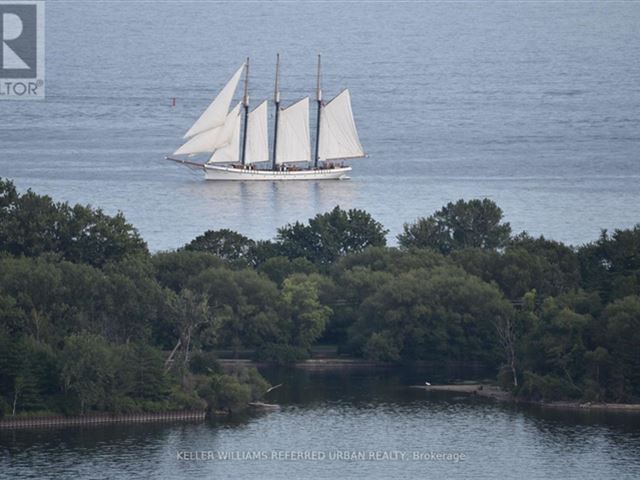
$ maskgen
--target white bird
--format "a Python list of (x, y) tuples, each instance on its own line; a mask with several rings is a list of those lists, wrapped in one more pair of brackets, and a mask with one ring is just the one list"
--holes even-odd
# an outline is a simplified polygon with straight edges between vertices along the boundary
[(431, 383), (427, 381), (426, 380), (425, 385), (430, 386), (431, 386)]
[(280, 383), (282, 384), (279, 384), (275, 386), (269, 388), (265, 393), (268, 393), (282, 386), (284, 384)]

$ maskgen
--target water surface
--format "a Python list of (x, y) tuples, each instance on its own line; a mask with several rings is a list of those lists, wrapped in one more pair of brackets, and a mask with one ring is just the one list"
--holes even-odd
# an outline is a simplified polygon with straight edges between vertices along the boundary
[[(640, 200), (640, 4), (635, 2), (488, 2), (477, 3), (319, 2), (234, 3), (166, 1), (146, 2), (48, 1), (46, 21), (47, 63), (47, 99), (43, 102), (0, 102), (0, 175), (14, 178), (20, 189), (32, 188), (61, 200), (94, 204), (112, 213), (121, 209), (155, 250), (177, 247), (209, 228), (231, 228), (255, 238), (271, 238), (280, 225), (340, 206), (365, 208), (390, 229), (392, 240), (404, 223), (423, 216), (458, 198), (489, 197), (500, 205), (516, 231), (525, 230), (575, 244), (595, 239), (601, 228), (629, 227), (640, 221), (636, 211)], [(282, 91), (284, 104), (314, 92), (315, 53), (324, 54), (324, 94), (327, 99), (349, 86), (363, 145), (371, 157), (355, 162), (352, 181), (298, 184), (206, 183), (189, 171), (161, 160), (178, 146), (182, 135), (245, 57), (251, 56), (251, 92), (253, 104), (272, 95), (275, 52), (282, 54)]]
[[(256, 479), (332, 479), (343, 478), (392, 479), (422, 478), (591, 479), (631, 479), (640, 477), (640, 415), (592, 413), (518, 408), (469, 397), (408, 389), (406, 385), (439, 375), (435, 373), (380, 372), (310, 373), (290, 371), (265, 371), (271, 381), (286, 383), (268, 399), (283, 405), (279, 411), (196, 424), (109, 426), (70, 429), (0, 432), (0, 478), (58, 479), (63, 478), (124, 478), (202, 479), (219, 478)], [(407, 456), (405, 460), (343, 460), (329, 457), (355, 452), (377, 455), (400, 451)], [(415, 460), (413, 455), (431, 453), (465, 454), (462, 461)], [(310, 452), (324, 452), (324, 460), (276, 460), (271, 455), (299, 454)], [(236, 460), (184, 460), (208, 454), (235, 452)], [(267, 459), (241, 460), (248, 455), (266, 455)]]

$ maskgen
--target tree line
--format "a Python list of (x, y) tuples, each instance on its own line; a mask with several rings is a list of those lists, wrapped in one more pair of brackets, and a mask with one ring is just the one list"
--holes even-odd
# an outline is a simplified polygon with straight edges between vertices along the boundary
[(142, 238), (121, 214), (110, 216), (90, 207), (60, 203), (31, 191), (19, 194), (10, 181), (0, 180), (0, 410), (6, 414), (34, 411), (81, 412), (96, 410), (131, 411), (178, 408), (235, 408), (261, 395), (268, 386), (255, 370), (223, 374), (214, 353), (226, 349), (236, 356), (248, 350), (258, 360), (289, 364), (309, 357), (313, 345), (336, 344), (340, 353), (386, 362), (479, 363), (495, 370), (500, 384), (530, 399), (581, 399), (599, 401), (638, 401), (640, 395), (640, 226), (611, 233), (603, 231), (599, 239), (576, 248), (525, 233), (513, 234), (499, 207), (489, 199), (451, 202), (431, 215), (404, 226), (396, 247), (387, 246), (387, 230), (364, 210), (334, 208), (307, 221), (282, 226), (272, 241), (254, 240), (231, 230), (209, 230), (178, 250), (151, 254)]

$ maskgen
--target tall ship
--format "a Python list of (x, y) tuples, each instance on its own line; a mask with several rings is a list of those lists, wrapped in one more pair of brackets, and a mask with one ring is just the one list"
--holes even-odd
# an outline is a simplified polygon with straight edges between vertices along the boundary
[[(213, 101), (185, 134), (183, 145), (166, 159), (196, 170), (202, 170), (206, 180), (264, 181), (269, 180), (324, 180), (347, 179), (351, 168), (343, 161), (366, 156), (360, 141), (354, 120), (349, 89), (345, 89), (327, 103), (322, 101), (321, 74), (321, 58), (318, 54), (316, 97), (317, 110), (314, 148), (312, 157), (310, 126), (310, 100), (307, 96), (285, 107), (281, 106), (279, 85), (280, 69), (280, 58), (278, 53), (276, 64), (275, 89), (273, 102), (275, 107), (271, 147), (269, 143), (268, 101), (264, 100), (251, 111), (249, 99), (249, 57), (238, 69)], [(234, 95), (244, 72), (244, 93), (241, 101), (231, 107)], [(208, 156), (207, 160), (201, 163), (191, 159), (197, 155)]]

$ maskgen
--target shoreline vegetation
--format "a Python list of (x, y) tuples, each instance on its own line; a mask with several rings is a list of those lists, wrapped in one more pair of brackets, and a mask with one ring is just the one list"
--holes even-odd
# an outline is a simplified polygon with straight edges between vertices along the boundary
[(387, 230), (364, 210), (335, 208), (308, 220), (280, 227), (273, 240), (256, 241), (229, 230), (209, 230), (175, 251), (150, 253), (144, 240), (122, 214), (111, 216), (93, 207), (54, 202), (50, 197), (29, 191), (20, 194), (11, 182), (0, 178), (0, 419), (44, 413), (74, 417), (106, 412), (116, 415), (177, 411), (235, 412), (263, 402), (270, 386), (255, 368), (255, 364), (291, 365), (306, 362), (307, 368), (342, 368), (357, 365), (479, 365), (495, 374), (497, 386), (514, 397), (535, 403), (628, 404), (640, 402), (640, 227), (603, 233), (598, 239), (580, 246), (569, 246), (545, 238), (513, 233), (497, 204), (487, 199), (452, 202), (427, 217), (406, 224), (395, 248), (387, 246)]
[(498, 386), (480, 383), (466, 383), (462, 384), (434, 385), (413, 385), (409, 388), (423, 390), (430, 392), (442, 392), (472, 395), (505, 403), (512, 403), (530, 405), (546, 408), (590, 411), (590, 410), (614, 412), (640, 413), (640, 403), (633, 403), (629, 404), (619, 403), (607, 403), (568, 401), (552, 401), (548, 402), (540, 401), (533, 401), (529, 399), (516, 397), (511, 392), (505, 391)]

